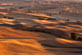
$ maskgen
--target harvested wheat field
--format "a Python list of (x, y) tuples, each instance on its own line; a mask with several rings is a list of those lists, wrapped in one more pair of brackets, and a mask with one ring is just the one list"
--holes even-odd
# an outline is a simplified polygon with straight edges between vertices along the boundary
[(68, 0), (63, 1), (57, 0), (59, 1), (43, 0), (28, 0), (30, 1), (24, 0), (0, 0), (0, 55), (82, 55), (82, 17), (82, 2), (78, 0), (77, 2), (76, 0), (70, 1), (66, 1)]

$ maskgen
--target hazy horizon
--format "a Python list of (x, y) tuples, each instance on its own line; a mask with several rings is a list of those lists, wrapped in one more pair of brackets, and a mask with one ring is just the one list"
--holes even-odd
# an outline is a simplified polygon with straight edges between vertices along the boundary
[(1, 1), (78, 1), (76, 2), (81, 1), (82, 1), (82, 0), (0, 0)]

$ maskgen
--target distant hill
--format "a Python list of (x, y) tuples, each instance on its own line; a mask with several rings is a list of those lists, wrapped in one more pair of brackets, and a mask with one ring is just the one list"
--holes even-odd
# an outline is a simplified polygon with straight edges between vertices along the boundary
[(78, 1), (76, 2), (81, 1), (82, 1), (82, 0), (0, 0), (1, 3), (1, 1), (4, 2), (10, 2), (14, 1), (12, 2), (19, 1), (21, 2), (22, 1)]
[(25, 3), (31, 1), (31, 2), (36, 1), (42, 2), (41, 1), (43, 2), (46, 1), (61, 1), (59, 2), (63, 1), (74, 2), (82, 2), (82, 0), (0, 0), (0, 3), (4, 2), (17, 3)]

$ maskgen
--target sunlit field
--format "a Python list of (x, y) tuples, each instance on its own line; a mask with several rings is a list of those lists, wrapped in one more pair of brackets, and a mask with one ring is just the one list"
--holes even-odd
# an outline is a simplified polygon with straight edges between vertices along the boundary
[(0, 55), (82, 55), (82, 1), (80, 0), (72, 0), (74, 1), (68, 0), (70, 1), (66, 0), (0, 0)]

